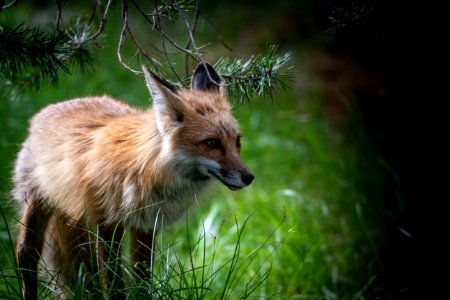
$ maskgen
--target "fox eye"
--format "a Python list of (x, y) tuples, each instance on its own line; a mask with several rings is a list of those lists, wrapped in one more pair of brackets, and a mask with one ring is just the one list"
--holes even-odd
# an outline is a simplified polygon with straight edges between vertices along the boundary
[(203, 141), (204, 144), (211, 149), (222, 149), (223, 147), (222, 143), (218, 139), (214, 138), (210, 138)]

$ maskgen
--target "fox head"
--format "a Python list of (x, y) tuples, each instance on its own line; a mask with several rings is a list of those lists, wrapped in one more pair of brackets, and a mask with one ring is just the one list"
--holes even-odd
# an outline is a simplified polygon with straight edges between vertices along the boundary
[(172, 85), (149, 71), (145, 65), (142, 66), (147, 85), (153, 99), (153, 109), (155, 113), (157, 127), (163, 142), (161, 153), (167, 160), (176, 159), (178, 166), (182, 165), (183, 175), (197, 181), (215, 178), (232, 190), (237, 190), (249, 185), (253, 181), (254, 177), (240, 157), (241, 137), (237, 122), (231, 112), (231, 107), (226, 97), (224, 89), (221, 85), (221, 79), (212, 66), (206, 63), (200, 63), (192, 75), (190, 90), (177, 89)]

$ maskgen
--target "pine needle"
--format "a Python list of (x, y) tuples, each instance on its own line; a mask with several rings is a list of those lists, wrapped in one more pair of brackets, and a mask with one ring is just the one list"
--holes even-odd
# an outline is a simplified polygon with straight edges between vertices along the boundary
[(216, 63), (215, 67), (219, 74), (223, 77), (226, 82), (228, 92), (231, 97), (239, 100), (240, 102), (247, 101), (255, 97), (269, 98), (273, 100), (274, 92), (276, 88), (280, 88), (284, 89), (288, 87), (288, 83), (292, 80), (292, 76), (291, 53), (289, 52), (283, 55), (276, 54), (278, 47), (277, 45), (270, 45), (264, 55), (259, 54), (252, 56), (246, 61), (238, 59), (231, 60), (228, 58), (222, 58)]

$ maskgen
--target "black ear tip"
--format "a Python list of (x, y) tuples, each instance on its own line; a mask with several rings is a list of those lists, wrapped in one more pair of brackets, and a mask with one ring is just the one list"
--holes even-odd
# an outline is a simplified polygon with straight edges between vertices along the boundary
[(195, 72), (200, 71), (205, 71), (203, 70), (208, 69), (209, 72), (210, 70), (214, 71), (214, 69), (212, 65), (210, 63), (206, 62), (200, 62), (197, 66), (196, 70), (195, 71)]
[(194, 72), (192, 80), (191, 87), (193, 90), (212, 91), (219, 91), (220, 87), (221, 79), (220, 77), (212, 65), (206, 62), (203, 62), (199, 64)]
[(146, 82), (147, 80), (147, 85), (149, 80), (154, 81), (165, 87), (175, 94), (177, 94), (180, 88), (176, 86), (167, 80), (161, 77), (156, 74), (145, 65), (143, 63), (142, 68)]
[(160, 83), (162, 85), (167, 88), (172, 92), (176, 94), (178, 91), (177, 87), (167, 80), (159, 76), (152, 72), (151, 73), (154, 79)]

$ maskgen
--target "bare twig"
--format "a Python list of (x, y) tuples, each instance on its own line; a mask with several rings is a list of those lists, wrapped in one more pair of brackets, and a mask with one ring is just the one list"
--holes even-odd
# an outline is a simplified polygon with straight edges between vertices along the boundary
[[(137, 4), (135, 0), (131, 0), (135, 6), (138, 10), (150, 24), (153, 28), (156, 28), (156, 29), (165, 40), (169, 42), (172, 46), (180, 51), (185, 53), (192, 57), (195, 61), (200, 61), (200, 59), (193, 53), (188, 49), (186, 49), (183, 47), (179, 45), (162, 30), (157, 28), (155, 23), (153, 21), (149, 15), (143, 11), (141, 7)], [(159, 15), (155, 17), (159, 18)]]
[(1, 10), (4, 10), (9, 8), (14, 5), (17, 1), (18, 0), (14, 0), (10, 2), (11, 3), (6, 4), (1, 7)]
[[(131, 0), (131, 1), (135, 7), (144, 17), (150, 24), (153, 29), (155, 26), (151, 19), (146, 18), (146, 14), (147, 15), (137, 3), (133, 0)], [(160, 54), (164, 54), (164, 51), (160, 49), (153, 44), (150, 44), (150, 47), (156, 52)], [(130, 30), (127, 31), (132, 35)]]
[(62, 32), (60, 28), (61, 19), (62, 11), (62, 5), (61, 0), (56, 0), (57, 9), (57, 13), (55, 25), (55, 30), (59, 32), (60, 33)]
[[(195, 3), (195, 8), (194, 19), (192, 24), (191, 31), (194, 35), (196, 28), (196, 27), (198, 23), (199, 11), (199, 0), (196, 0)], [(189, 66), (188, 61), (189, 57), (186, 53), (185, 60), (185, 72), (186, 76), (189, 75)], [(189, 49), (191, 43), (191, 39), (189, 37), (184, 48), (187, 49)]]
[(80, 46), (92, 40), (95, 40), (104, 30), (105, 24), (106, 26), (107, 19), (112, 2), (112, 0), (108, 0), (108, 2), (102, 18), (100, 22), (99, 27), (96, 33), (95, 33), (90, 37), (85, 40), (79, 44), (77, 45)]
[(97, 0), (95, 4), (92, 9), (92, 12), (87, 23), (89, 26), (92, 23), (96, 15), (97, 11), (102, 9), (102, 2), (101, 0)]
[(203, 58), (197, 46), (190, 26), (186, 15), (176, 2), (173, 3), (176, 7), (179, 13), (184, 21), (188, 31), (189, 37), (190, 40), (194, 51), (198, 57), (201, 63), (204, 67), (208, 77), (213, 83), (219, 86), (223, 86), (226, 84), (222, 83), (216, 82), (209, 72), (206, 62)]
[(180, 84), (182, 84), (184, 88), (185, 86), (183, 82), (176, 71), (175, 70), (169, 58), (166, 47), (165, 42), (165, 35), (163, 30), (162, 29), (161, 20), (158, 11), (158, 0), (155, 0), (155, 6), (157, 11), (156, 18), (156, 27), (155, 27), (160, 34), (161, 40), (161, 42), (165, 56), (167, 62), (171, 70), (176, 77)]
[(122, 0), (122, 10), (123, 26), (121, 31), (119, 43), (118, 42), (117, 54), (120, 64), (130, 71), (136, 74), (139, 74), (143, 72), (140, 72), (133, 69), (125, 63), (123, 61), (121, 55), (121, 50), (124, 44), (126, 37), (126, 32), (128, 24), (128, 5), (126, 0)]
[(220, 42), (221, 42), (224, 47), (230, 51), (233, 51), (233, 49), (227, 44), (223, 38), (223, 37), (220, 32), (220, 31), (215, 23), (210, 20), (207, 16), (202, 14), (202, 16), (211, 26), (215, 31), (218, 37)]
[(157, 59), (153, 58), (151, 54), (147, 51), (141, 47), (135, 38), (130, 28), (128, 22), (127, 25), (127, 31), (132, 41), (135, 46), (139, 51), (142, 54), (148, 59), (155, 69), (157, 69), (157, 64), (160, 64)]
[(196, 43), (193, 36), (193, 33), (190, 26), (185, 13), (184, 12), (174, 0), (174, 4), (176, 7), (183, 20), (184, 21), (187, 28), (190, 42), (192, 45), (193, 49), (197, 56), (203, 64), (202, 54), (199, 51), (196, 45)]
[[(190, 29), (190, 31), (192, 34), (192, 36), (195, 32), (198, 21), (199, 15), (199, 0), (196, 0), (195, 3), (195, 8), (194, 19), (192, 25)], [(191, 38), (189, 36), (188, 39), (184, 48), (188, 49), (190, 46), (191, 42)], [(181, 9), (180, 10), (181, 12)]]

